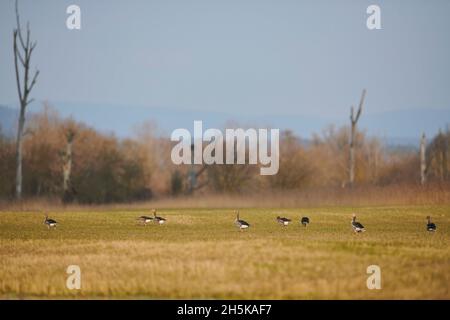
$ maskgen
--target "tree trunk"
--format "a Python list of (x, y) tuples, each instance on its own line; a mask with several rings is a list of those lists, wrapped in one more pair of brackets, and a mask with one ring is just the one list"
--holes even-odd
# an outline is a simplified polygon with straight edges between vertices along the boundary
[(65, 153), (66, 158), (65, 162), (63, 165), (63, 188), (64, 192), (68, 192), (69, 190), (70, 183), (70, 179), (72, 164), (72, 142), (68, 142), (66, 148), (66, 155)]
[(23, 153), (22, 149), (23, 139), (23, 130), (25, 121), (24, 112), (21, 112), (25, 109), (21, 106), (21, 110), (19, 117), (17, 136), (16, 143), (16, 197), (19, 201), (20, 200), (22, 196), (22, 163)]
[(366, 90), (364, 89), (361, 97), (357, 113), (355, 116), (354, 112), (354, 108), (352, 105), (350, 115), (351, 125), (350, 144), (349, 153), (350, 151), (349, 160), (349, 181), (350, 187), (353, 187), (355, 178), (355, 155), (356, 133), (356, 126), (362, 111), (364, 101), (366, 93)]
[(352, 122), (351, 124), (351, 128), (350, 147), (350, 157), (349, 176), (349, 182), (351, 187), (353, 187), (355, 175), (355, 152), (354, 147), (355, 143), (356, 123), (357, 122)]
[(420, 171), (421, 181), (421, 185), (425, 185), (426, 181), (426, 137), (424, 132), (422, 135), (422, 136), (420, 144)]
[[(29, 82), (29, 73), (31, 56), (33, 51), (37, 44), (36, 42), (31, 42), (29, 24), (27, 24), (26, 37), (24, 38), (22, 34), (18, 10), (18, 1), (16, 0), (15, 6), (16, 14), (16, 20), (17, 26), (13, 32), (14, 67), (15, 67), (16, 82), (20, 105), (20, 110), (18, 122), (18, 127), (16, 145), (16, 198), (20, 200), (22, 197), (22, 189), (23, 171), (22, 173), (23, 145), (26, 106), (33, 100), (28, 100), (28, 97), (34, 85), (39, 74), (37, 69), (30, 83)], [(23, 72), (23, 82), (22, 84), (20, 78), (19, 62)]]
[(71, 202), (73, 199), (73, 194), (71, 186), (71, 182), (72, 156), (72, 150), (73, 140), (75, 136), (75, 132), (69, 129), (69, 130), (66, 134), (66, 141), (67, 139), (66, 149), (63, 155), (63, 203)]

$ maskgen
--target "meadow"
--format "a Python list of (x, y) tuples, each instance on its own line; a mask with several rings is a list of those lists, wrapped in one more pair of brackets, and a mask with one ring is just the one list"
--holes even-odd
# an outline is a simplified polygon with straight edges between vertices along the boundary
[[(36, 211), (0, 211), (0, 298), (7, 299), (79, 298), (84, 299), (163, 299), (196, 298), (217, 299), (450, 299), (450, 205), (427, 206), (316, 207), (291, 209), (247, 208), (241, 210), (241, 218), (252, 224), (249, 230), (241, 232), (234, 226), (235, 215), (231, 209), (207, 209), (203, 208), (163, 209), (157, 213), (167, 219), (167, 224), (139, 226), (135, 219), (142, 214), (150, 214), (149, 210), (118, 208), (99, 208), (49, 211), (49, 216), (60, 223), (54, 231), (43, 225), (44, 214)], [(366, 270), (369, 265), (377, 265), (381, 267), (382, 285), (381, 290), (369, 290), (366, 285), (367, 276)], [(79, 265), (81, 269), (81, 290), (66, 289), (66, 268), (70, 265)], [(368, 230), (362, 234), (354, 234), (349, 225), (353, 211)], [(428, 233), (425, 228), (427, 215), (431, 215), (438, 228), (436, 233)], [(290, 217), (294, 221), (287, 227), (279, 226), (275, 220), (277, 215)], [(310, 216), (311, 224), (305, 228), (298, 223), (302, 215)]]

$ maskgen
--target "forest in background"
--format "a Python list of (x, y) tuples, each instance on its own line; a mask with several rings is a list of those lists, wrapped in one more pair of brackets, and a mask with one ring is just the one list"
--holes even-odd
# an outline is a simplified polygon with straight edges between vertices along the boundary
[[(386, 194), (409, 195), (413, 197), (427, 189), (427, 194), (445, 193), (436, 201), (441, 202), (447, 198), (450, 183), (448, 151), (450, 142), (450, 133), (448, 129), (429, 139), (426, 145), (426, 160), (425, 181), (421, 181), (421, 166), (419, 150), (388, 148), (377, 137), (367, 137), (363, 130), (357, 130), (355, 137), (355, 179), (353, 188), (348, 184), (349, 168), (350, 128), (329, 126), (308, 140), (302, 139), (288, 130), (280, 132), (280, 168), (278, 174), (271, 176), (260, 176), (258, 165), (174, 165), (170, 158), (171, 149), (175, 143), (157, 134), (157, 125), (151, 121), (136, 127), (133, 138), (120, 139), (112, 133), (105, 134), (71, 118), (62, 118), (51, 106), (46, 106), (42, 112), (31, 115), (27, 122), (24, 138), (23, 175), (23, 195), (25, 199), (47, 198), (57, 202), (87, 204), (126, 203), (178, 198), (199, 198), (223, 196), (234, 196), (261, 197), (272, 196), (309, 200), (314, 199), (319, 203), (322, 196), (328, 204), (356, 197), (369, 198), (371, 193), (380, 195), (380, 190), (386, 190)], [(15, 177), (15, 139), (0, 133), (0, 199), (7, 202), (14, 199)]]

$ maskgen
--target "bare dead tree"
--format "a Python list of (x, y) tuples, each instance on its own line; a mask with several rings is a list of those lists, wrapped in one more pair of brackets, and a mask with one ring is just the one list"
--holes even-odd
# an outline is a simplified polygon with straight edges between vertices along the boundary
[(355, 150), (356, 130), (356, 126), (361, 114), (366, 93), (366, 92), (365, 88), (362, 92), (362, 94), (356, 115), (354, 113), (354, 106), (351, 106), (350, 118), (351, 122), (350, 148), (349, 167), (349, 183), (352, 188), (354, 184), (355, 172)]
[[(15, 1), (16, 21), (17, 25), (13, 32), (13, 38), (14, 60), (16, 79), (20, 105), (17, 134), (16, 147), (16, 198), (21, 200), (22, 192), (22, 160), (23, 156), (22, 147), (24, 134), (26, 108), (34, 99), (29, 99), (29, 95), (35, 84), (39, 73), (37, 69), (30, 81), (29, 72), (30, 66), (30, 62), (33, 51), (38, 43), (30, 40), (30, 32), (29, 23), (27, 23), (26, 33), (26, 37), (23, 37), (20, 22), (18, 8), (18, 0)], [(23, 80), (20, 79), (21, 75), (23, 76)], [(19, 66), (20, 63), (21, 69)]]
[(426, 171), (427, 167), (426, 162), (426, 138), (425, 133), (423, 133), (421, 138), (420, 145), (420, 169), (421, 185), (425, 185), (426, 181)]

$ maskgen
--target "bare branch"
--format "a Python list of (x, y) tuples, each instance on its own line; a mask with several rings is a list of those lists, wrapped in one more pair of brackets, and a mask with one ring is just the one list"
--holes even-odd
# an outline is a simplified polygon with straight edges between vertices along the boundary
[(17, 54), (20, 61), (23, 67), (24, 65), (25, 67), (25, 62), (20, 52), (20, 51), (17, 50)]
[(361, 108), (362, 109), (365, 98), (367, 91), (366, 89), (363, 89), (360, 101), (359, 108)]
[(18, 0), (16, 0), (15, 4), (16, 16), (17, 27), (19, 39), (21, 44), (24, 50), (26, 48), (22, 36), (21, 32), (20, 21), (18, 9)]
[(26, 49), (24, 49), (28, 52), (28, 56), (30, 56), (30, 51), (29, 53), (30, 47), (30, 31), (29, 22), (27, 22), (27, 28), (26, 45)]
[(18, 61), (18, 55), (17, 40), (18, 32), (16, 28), (13, 33), (13, 40), (14, 56), (15, 68), (16, 80), (19, 97), (19, 98), (22, 102), (22, 93), (20, 80), (19, 76)]
[(355, 121), (357, 122), (360, 116), (362, 111), (363, 105), (365, 98), (366, 93), (366, 89), (364, 89), (362, 93), (361, 100), (360, 98), (360, 103), (358, 109), (358, 110)]
[(31, 44), (30, 53), (30, 57), (31, 55), (32, 50), (33, 51), (37, 44), (37, 41), (33, 42)]
[(30, 85), (28, 89), (26, 90), (29, 92), (31, 91), (36, 82), (36, 80), (40, 72), (39, 70), (36, 70), (34, 76)]
[(356, 117), (354, 122), (356, 123), (358, 121), (361, 114), (362, 108), (359, 108), (357, 112)]

